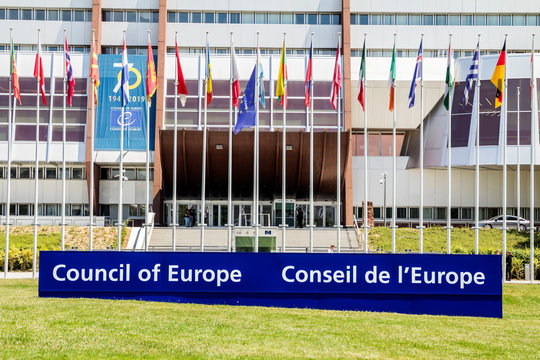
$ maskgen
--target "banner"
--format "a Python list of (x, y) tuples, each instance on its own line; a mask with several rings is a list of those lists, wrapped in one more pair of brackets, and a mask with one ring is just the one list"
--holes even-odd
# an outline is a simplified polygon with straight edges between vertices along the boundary
[[(122, 121), (120, 98), (121, 94), (120, 83), (122, 55), (98, 55), (98, 62), (100, 77), (100, 85), (98, 89), (98, 105), (96, 109), (96, 127), (95, 150), (120, 150), (120, 132)], [(150, 119), (146, 119), (147, 104), (145, 91), (146, 81), (147, 55), (128, 55), (129, 77), (129, 88), (130, 102), (124, 109), (124, 150), (139, 150), (144, 151), (146, 147), (146, 132), (148, 128), (147, 124), (150, 122), (150, 150), (154, 150), (155, 107), (150, 108)]]
[(501, 256), (492, 255), (392, 254), (289, 254), (267, 253), (185, 253), (153, 252), (138, 253), (130, 252), (115, 253), (101, 252), (63, 252), (41, 251), (40, 258), (39, 297), (76, 297), (184, 302), (211, 304), (246, 305), (394, 312), (421, 314), (502, 317), (502, 297)]

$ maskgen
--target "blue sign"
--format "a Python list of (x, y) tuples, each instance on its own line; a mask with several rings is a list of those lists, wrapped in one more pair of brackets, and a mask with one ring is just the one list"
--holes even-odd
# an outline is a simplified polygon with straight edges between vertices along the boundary
[(265, 253), (180, 253), (158, 252), (133, 253), (41, 251), (40, 258), (39, 297), (76, 297), (184, 302), (191, 303), (272, 306), (344, 310), (355, 310), (469, 316), (502, 317), (502, 298), (501, 257), (493, 255), (381, 254), (287, 254)]
[[(150, 107), (150, 119), (146, 118), (148, 103), (146, 99), (146, 79), (147, 57), (143, 55), (128, 55), (130, 101), (124, 109), (124, 115), (122, 119), (120, 96), (121, 97), (120, 82), (122, 55), (98, 55), (98, 62), (100, 73), (100, 85), (98, 89), (98, 105), (96, 109), (96, 121), (95, 150), (120, 150), (120, 131), (123, 120), (124, 126), (124, 150), (139, 150), (144, 151), (146, 147), (146, 132), (148, 128), (147, 123), (150, 122), (150, 149), (154, 150), (155, 106)], [(154, 98), (151, 104), (155, 104)]]

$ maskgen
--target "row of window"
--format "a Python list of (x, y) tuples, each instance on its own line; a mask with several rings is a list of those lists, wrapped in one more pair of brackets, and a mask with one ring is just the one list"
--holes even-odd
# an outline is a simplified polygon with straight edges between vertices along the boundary
[(20, 20), (49, 21), (82, 22), (92, 22), (92, 11), (88, 10), (52, 9), (45, 10), (45, 9), (11, 9), (0, 8), (0, 20)]
[[(10, 215), (17, 216), (34, 216), (34, 204), (10, 204)], [(65, 204), (65, 216), (89, 216), (88, 204)], [(61, 204), (38, 204), (38, 216), (60, 216), (62, 207)], [(5, 204), (0, 204), (0, 212), (2, 216), (5, 216)]]
[[(75, 45), (73, 46), (68, 46), (68, 51), (72, 53), (90, 53), (90, 46), (85, 46)], [(64, 45), (42, 45), (41, 48), (43, 52), (53, 52), (64, 51)], [(35, 52), (38, 46), (35, 45), (14, 45), (14, 51), (31, 52)], [(0, 51), (11, 51), (10, 44), (0, 44)]]
[(286, 13), (272, 12), (268, 13), (238, 12), (174, 12), (170, 11), (168, 14), (168, 22), (173, 23), (204, 23), (235, 24), (285, 24), (330, 25), (341, 25), (341, 14), (337, 13)]
[[(207, 48), (191, 48), (183, 47), (178, 49), (180, 54), (204, 54)], [(312, 53), (316, 56), (335, 56), (336, 52), (336, 48), (328, 49), (323, 49), (314, 49)], [(128, 55), (147, 55), (148, 47), (132, 47), (127, 48)], [(102, 47), (102, 54), (122, 54), (123, 50), (121, 46), (116, 47)], [(272, 48), (262, 49), (261, 47), (260, 51), (262, 55), (281, 55), (281, 48)], [(309, 53), (309, 49), (286, 49), (286, 55), (305, 55)], [(249, 55), (254, 55), (256, 52), (256, 48), (235, 48), (236, 54)], [(230, 54), (230, 48), (210, 48), (210, 54), (216, 54), (223, 55)], [(175, 48), (172, 47), (167, 48), (167, 53), (171, 54), (175, 54)], [(157, 48), (153, 48), (154, 55), (157, 53)], [(5, 48), (9, 50), (9, 45)], [(2, 50), (1, 45), (0, 50)]]
[[(447, 49), (438, 49), (436, 50), (423, 50), (423, 58), (447, 58)], [(392, 57), (392, 50), (373, 49), (371, 50), (367, 50), (367, 57)], [(418, 49), (412, 49), (406, 50), (400, 49), (396, 51), (397, 57), (409, 57), (416, 58), (418, 54)], [(453, 55), (454, 59), (462, 57), (472, 56), (474, 51), (472, 50), (453, 50)], [(351, 57), (362, 57), (362, 49), (351, 49)], [(488, 55), (499, 54), (501, 50), (489, 50), (491, 51), (483, 50), (485, 51), (480, 51), (481, 55)], [(525, 51), (508, 51), (508, 53), (522, 53)], [(334, 52), (335, 55), (335, 49)]]
[[(122, 207), (123, 217), (125, 218), (126, 213), (130, 217), (143, 217), (144, 219), (145, 213), (145, 204), (124, 204)], [(112, 215), (110, 214), (117, 216), (118, 212), (118, 205), (114, 204), (108, 205), (110, 204), (103, 204), (99, 206), (101, 211), (100, 213), (102, 216), (109, 217)], [(152, 210), (150, 205), (150, 211)]]
[[(373, 132), (368, 132), (368, 156), (392, 156), (392, 149), (393, 137), (391, 133)], [(353, 156), (364, 156), (365, 147), (364, 144), (364, 134), (352, 134)], [(401, 133), (396, 134), (396, 156), (399, 156), (401, 151), (405, 136), (402, 132)]]
[(351, 14), (351, 25), (414, 25), (418, 26), (422, 25), (427, 26), (536, 26), (540, 24), (540, 15), (534, 14), (516, 14), (512, 15), (508, 14), (504, 15), (492, 14), (457, 14), (453, 15), (439, 14)]
[[(451, 209), (451, 219), (455, 220), (470, 221), (474, 220), (474, 215), (475, 209), (472, 207), (456, 207)], [(438, 220), (442, 221), (447, 219), (447, 207), (424, 207), (423, 211), (425, 220)], [(419, 220), (419, 207), (396, 207), (396, 219), (401, 220)], [(479, 208), (479, 220), (486, 220), (502, 214), (502, 208), (484, 208)], [(384, 207), (373, 207), (374, 219), (380, 220), (384, 220)], [(529, 220), (530, 208), (520, 208), (520, 216)], [(353, 210), (357, 220), (363, 217), (362, 207), (354, 207)], [(386, 206), (386, 216), (387, 224), (392, 219), (392, 206)], [(507, 214), (517, 216), (517, 208), (507, 208)], [(540, 218), (540, 208), (535, 208), (534, 213), (535, 219)]]
[[(124, 180), (146, 180), (146, 168), (124, 168)], [(118, 180), (119, 168), (117, 167), (113, 168), (105, 167), (100, 168), (100, 180)], [(154, 170), (151, 166), (150, 171), (150, 180), (153, 180)]]
[(102, 21), (109, 22), (129, 22), (152, 23), (158, 23), (159, 19), (159, 11), (139, 10), (137, 11), (133, 10), (129, 10), (125, 11), (121, 10), (116, 10), (112, 11), (108, 10), (104, 10), (102, 14)]
[[(30, 166), (11, 166), (11, 179), (31, 179), (35, 178), (35, 168)], [(38, 171), (38, 179), (62, 179), (62, 166), (57, 167), (40, 167)], [(86, 179), (86, 172), (84, 167), (66, 167), (66, 179), (77, 180), (82, 180)], [(7, 167), (0, 167), (0, 179), (7, 179)]]

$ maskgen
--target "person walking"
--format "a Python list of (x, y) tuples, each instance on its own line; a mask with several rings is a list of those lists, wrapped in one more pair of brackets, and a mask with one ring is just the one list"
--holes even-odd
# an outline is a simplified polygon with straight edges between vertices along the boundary
[(510, 251), (507, 251), (506, 260), (506, 279), (507, 281), (511, 281), (512, 269), (512, 255)]

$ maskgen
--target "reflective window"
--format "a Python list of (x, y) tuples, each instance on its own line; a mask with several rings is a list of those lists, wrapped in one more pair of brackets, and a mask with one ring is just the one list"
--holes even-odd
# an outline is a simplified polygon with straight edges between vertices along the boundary
[(318, 15), (316, 14), (308, 14), (307, 19), (307, 23), (311, 25), (315, 25), (318, 24)]
[(256, 13), (255, 16), (255, 22), (258, 24), (265, 24), (266, 22), (266, 13)]
[(113, 17), (112, 21), (117, 22), (123, 22), (124, 20), (124, 12), (122, 11), (114, 11), (113, 13)]
[(30, 9), (22, 9), (21, 14), (21, 19), (24, 20), (32, 20), (32, 10)]
[(72, 169), (72, 179), (76, 179), (81, 180), (79, 179), (84, 179), (84, 168), (81, 168), (75, 167), (73, 168)]
[(408, 19), (407, 15), (397, 15), (396, 18), (396, 24), (399, 25), (407, 25), (408, 21)]
[(458, 15), (448, 15), (448, 25), (453, 26), (459, 26), (460, 24), (460, 16)]
[(412, 219), (418, 219), (419, 217), (419, 208), (413, 207), (412, 206), (409, 210), (409, 218)]
[(332, 14), (332, 24), (335, 25), (341, 25), (341, 15), (339, 14)]
[(229, 14), (225, 13), (217, 13), (217, 22), (220, 23), (227, 23), (227, 15)]
[(366, 14), (360, 14), (358, 15), (358, 19), (357, 21), (359, 25), (368, 25), (369, 23), (369, 16)]
[(305, 15), (302, 13), (296, 13), (294, 17), (295, 21), (293, 22), (296, 24), (304, 24), (305, 22)]
[(486, 25), (486, 16), (484, 15), (475, 15), (474, 18), (474, 25), (478, 26), (482, 26)]
[(421, 25), (421, 16), (419, 15), (409, 15), (409, 25)]
[(269, 13), (268, 16), (268, 23), (271, 24), (278, 24), (280, 23), (279, 18), (279, 13)]
[(45, 177), (47, 179), (56, 179), (57, 177), (57, 173), (56, 168), (46, 168)]
[(255, 20), (254, 13), (243, 13), (242, 16), (242, 23), (247, 24), (254, 24)]
[(143, 22), (146, 23), (150, 22), (150, 15), (151, 15), (149, 11), (142, 11), (140, 12), (139, 13), (139, 22)]
[(240, 22), (240, 13), (230, 13), (230, 23), (233, 24), (239, 24)]
[(8, 19), (11, 20), (18, 20), (19, 18), (19, 9), (8, 9)]
[[(102, 20), (106, 22), (112, 21), (112, 11), (103, 11), (103, 16)], [(52, 11), (50, 9), (49, 11), (49, 20), (51, 20), (50, 16), (51, 16), (50, 12)]]
[(0, 18), (1, 20), (5, 19), (6, 15), (6, 10), (4, 9), (0, 9)]
[(500, 15), (500, 25), (503, 26), (511, 26), (512, 24), (512, 16), (510, 15)]
[(537, 16), (535, 15), (527, 15), (527, 25), (530, 26), (537, 26), (538, 24), (537, 20)]
[(384, 15), (384, 25), (394, 25), (394, 21), (395, 19), (393, 14), (391, 15)]
[(513, 15), (513, 25), (516, 26), (525, 26), (526, 24), (526, 19), (525, 15)]
[(381, 19), (381, 15), (371, 15), (371, 24), (374, 25), (381, 25), (382, 23)]
[(490, 26), (498, 26), (499, 24), (499, 16), (497, 15), (487, 15), (487, 24)]
[(464, 26), (469, 26), (473, 25), (472, 20), (472, 15), (462, 15), (461, 18), (461, 25)]
[(281, 16), (281, 23), (284, 24), (292, 24), (293, 17), (292, 13), (282, 13)]
[(152, 14), (152, 21), (150, 22), (157, 23), (159, 22), (159, 12), (155, 11), (153, 11)]
[(321, 14), (320, 17), (320, 24), (323, 25), (329, 25), (330, 23), (330, 14)]
[(208, 12), (204, 14), (205, 23), (214, 23), (215, 21), (215, 14), (213, 13)]
[[(135, 11), (126, 11), (126, 21), (129, 22), (136, 22), (137, 20), (137, 12)], [(169, 19), (171, 14), (172, 16), (173, 14), (173, 19), (171, 22), (175, 22), (174, 17), (175, 13), (171, 12), (169, 12)]]
[(447, 16), (445, 15), (436, 15), (435, 24), (439, 26), (442, 26), (447, 25)]
[(63, 10), (61, 11), (62, 15), (62, 21), (71, 21), (71, 10)]
[(432, 15), (423, 15), (423, 25), (427, 26), (432, 25), (433, 25), (434, 20), (433, 19), (434, 16)]

